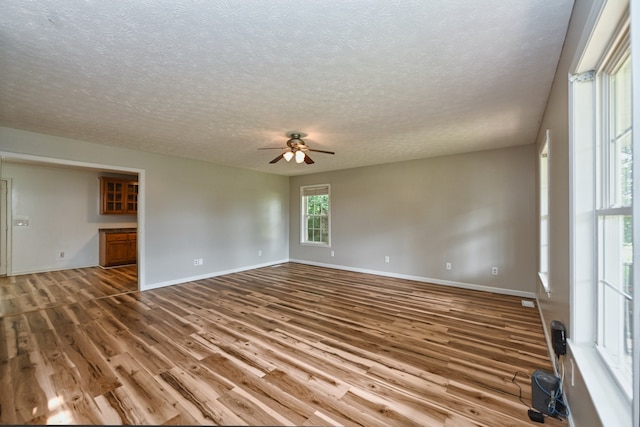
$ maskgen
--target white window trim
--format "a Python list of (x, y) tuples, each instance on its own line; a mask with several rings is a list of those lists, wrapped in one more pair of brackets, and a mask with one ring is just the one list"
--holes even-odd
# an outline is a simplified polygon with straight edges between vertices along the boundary
[[(585, 238), (584, 228), (595, 229), (595, 191), (587, 197), (576, 195), (576, 182), (585, 187), (595, 188), (595, 173), (586, 173), (579, 165), (590, 164), (595, 166), (595, 151), (576, 146), (578, 141), (595, 138), (596, 116), (591, 117), (591, 124), (582, 120), (579, 127), (574, 119), (579, 109), (584, 113), (586, 107), (592, 111), (599, 107), (596, 101), (596, 84), (589, 79), (590, 70), (600, 68), (605, 52), (618, 42), (613, 36), (618, 33), (624, 21), (628, 22), (629, 1), (605, 1), (595, 5), (588, 20), (593, 24), (591, 34), (583, 34), (581, 43), (583, 50), (579, 50), (571, 68), (576, 73), (570, 77), (569, 104), (570, 108), (569, 121), (570, 166), (571, 264), (570, 272), (571, 292), (571, 331), (568, 343), (570, 352), (580, 373), (603, 426), (616, 427), (638, 425), (638, 407), (620, 385), (595, 347), (596, 333), (596, 301), (595, 282), (597, 276), (594, 264), (596, 245), (594, 240), (596, 236)], [(635, 355), (633, 369), (633, 387), (636, 403), (640, 397), (639, 389), (638, 334), (637, 329), (634, 333)], [(638, 324), (639, 297), (634, 299), (634, 322)], [(640, 176), (640, 156), (634, 159), (634, 176)], [(632, 77), (634, 88), (634, 110), (638, 107), (636, 79)], [(640, 272), (639, 257), (634, 254), (634, 275)], [(639, 153), (638, 133), (633, 133), (634, 152)], [(634, 243), (640, 242), (640, 227), (634, 226)], [(634, 203), (633, 212), (636, 219), (640, 217), (640, 203)], [(634, 200), (640, 200), (640, 185), (634, 185)], [(638, 64), (637, 51), (632, 49), (633, 64)], [(634, 14), (634, 25), (638, 20), (637, 10)], [(639, 294), (636, 281), (635, 296)], [(638, 125), (634, 115), (634, 128)]]
[[(331, 247), (331, 204), (331, 188), (330, 184), (318, 184), (314, 185), (300, 186), (300, 240), (300, 245), (326, 248)], [(305, 221), (305, 213), (304, 190), (313, 188), (327, 188), (329, 197), (328, 218), (328, 243), (318, 242), (310, 242), (305, 239), (306, 230)]]
[[(546, 129), (545, 138), (541, 146), (539, 154), (538, 173), (539, 192), (540, 198), (538, 202), (539, 236), (538, 273), (539, 280), (548, 296), (550, 296), (551, 289), (549, 278), (550, 261), (549, 246), (550, 232), (549, 228), (550, 224), (549, 217), (550, 181), (549, 164), (550, 142), (550, 130)], [(545, 172), (547, 178), (543, 181), (542, 175), (542, 162), (546, 162)], [(546, 232), (543, 237), (543, 215), (546, 215)], [(543, 212), (543, 201), (546, 206), (546, 212)], [(546, 271), (543, 271), (543, 265), (546, 265)], [(543, 241), (546, 242), (543, 249)], [(546, 185), (543, 187), (543, 183)], [(546, 200), (542, 200), (544, 197)]]

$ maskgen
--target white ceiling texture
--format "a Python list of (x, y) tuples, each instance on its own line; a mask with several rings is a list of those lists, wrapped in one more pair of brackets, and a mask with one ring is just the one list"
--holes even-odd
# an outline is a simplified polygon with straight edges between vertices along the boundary
[[(3, 0), (0, 5), (0, 125), (8, 127), (110, 145), (209, 161), (218, 164), (284, 175), (295, 175), (534, 143), (550, 89), (574, 0), (241, 0), (207, 1), (185, 0)], [(337, 152), (333, 155), (310, 153), (316, 164), (268, 163), (281, 152), (257, 148), (284, 146), (289, 131), (306, 132), (305, 142), (312, 148)]]

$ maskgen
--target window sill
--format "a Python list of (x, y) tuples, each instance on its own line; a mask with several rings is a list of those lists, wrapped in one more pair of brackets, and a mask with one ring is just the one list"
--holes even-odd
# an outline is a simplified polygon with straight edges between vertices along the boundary
[[(632, 404), (628, 397), (620, 387), (604, 365), (595, 348), (588, 345), (578, 344), (570, 340), (568, 342), (572, 355), (581, 374), (596, 410), (604, 427), (632, 427)], [(565, 382), (570, 382), (570, 378), (565, 378)]]
[(540, 282), (548, 296), (550, 296), (550, 287), (549, 283), (548, 274), (546, 273), (538, 272), (538, 275)]
[(330, 244), (324, 243), (305, 242), (300, 242), (300, 245), (306, 246), (319, 247), (326, 248), (330, 248), (331, 246)]

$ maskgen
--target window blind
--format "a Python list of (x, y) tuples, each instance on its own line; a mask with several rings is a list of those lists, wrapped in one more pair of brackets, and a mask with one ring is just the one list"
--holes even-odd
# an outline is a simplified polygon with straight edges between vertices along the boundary
[(301, 193), (303, 197), (311, 196), (328, 195), (329, 193), (329, 189), (328, 185), (325, 185), (321, 186), (315, 186), (301, 187)]

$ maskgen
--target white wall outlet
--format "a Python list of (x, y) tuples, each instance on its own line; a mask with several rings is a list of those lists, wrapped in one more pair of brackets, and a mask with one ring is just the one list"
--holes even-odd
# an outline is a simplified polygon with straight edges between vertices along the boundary
[(197, 258), (193, 260), (193, 264), (194, 266), (198, 266), (199, 265), (199, 261)]
[(447, 262), (446, 265), (446, 270), (452, 270), (452, 264), (451, 262)]
[(14, 225), (17, 226), (29, 226), (29, 219), (27, 218), (23, 218), (19, 219), (15, 219), (14, 221)]
[(331, 250), (330, 255), (332, 257), (336, 256), (335, 255), (335, 251), (333, 250)]
[(385, 256), (384, 259), (385, 263), (390, 263), (390, 258), (389, 256)]
[(56, 254), (56, 258), (59, 260), (61, 260), (65, 258), (65, 251), (63, 250), (58, 250)]
[(198, 265), (203, 265), (203, 258), (199, 258), (198, 261)]
[(262, 256), (262, 250), (258, 250), (258, 255), (259, 257)]
[(492, 275), (497, 275), (499, 274), (499, 270), (498, 267), (493, 266), (491, 271), (492, 273)]

